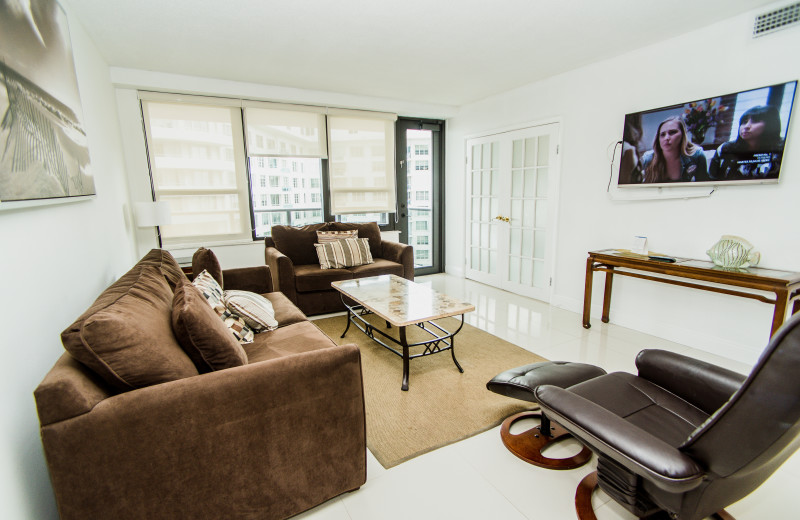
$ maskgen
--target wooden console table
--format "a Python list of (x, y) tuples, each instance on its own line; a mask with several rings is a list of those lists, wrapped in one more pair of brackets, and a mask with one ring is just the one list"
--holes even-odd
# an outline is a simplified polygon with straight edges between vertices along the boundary
[[(597, 271), (606, 272), (602, 317), (603, 323), (608, 323), (613, 279), (614, 275), (629, 276), (664, 283), (754, 299), (774, 306), (771, 335), (783, 324), (790, 301), (794, 301), (792, 313), (800, 311), (800, 273), (753, 267), (742, 269), (728, 269), (717, 266), (708, 261), (683, 258), (679, 258), (673, 263), (651, 260), (642, 256), (609, 249), (591, 252), (587, 258), (583, 316), (583, 326), (589, 329), (593, 278), (593, 273)], [(774, 299), (761, 294), (694, 282), (705, 282), (774, 293)], [(686, 281), (674, 278), (690, 279), (695, 281)]]

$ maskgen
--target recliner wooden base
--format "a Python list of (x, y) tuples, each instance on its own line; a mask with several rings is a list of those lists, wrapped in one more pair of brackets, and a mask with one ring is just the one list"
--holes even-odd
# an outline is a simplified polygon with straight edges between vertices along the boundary
[[(592, 494), (598, 486), (598, 481), (597, 470), (583, 478), (576, 489), (575, 502), (576, 512), (579, 520), (597, 520), (591, 502)], [(723, 509), (713, 514), (710, 518), (718, 520), (735, 520), (735, 518)], [(661, 512), (647, 516), (645, 520), (670, 520), (670, 515), (663, 511)]]
[[(545, 457), (541, 451), (548, 445), (570, 438), (571, 434), (558, 425), (544, 418), (542, 413), (537, 411), (528, 411), (519, 413), (507, 418), (501, 426), (501, 438), (505, 446), (517, 457), (531, 464), (548, 469), (572, 469), (582, 466), (590, 460), (592, 452), (584, 445), (579, 453), (569, 458), (557, 459)], [(542, 419), (543, 426), (549, 424), (550, 436), (542, 434), (541, 425), (519, 434), (510, 433), (511, 426), (517, 421), (530, 418), (537, 418)]]

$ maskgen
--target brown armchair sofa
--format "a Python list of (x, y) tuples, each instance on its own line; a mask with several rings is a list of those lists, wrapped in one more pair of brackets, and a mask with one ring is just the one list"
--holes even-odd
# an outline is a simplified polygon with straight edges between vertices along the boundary
[[(265, 238), (265, 260), (270, 269), (275, 290), (281, 291), (308, 316), (340, 311), (345, 309), (338, 292), (331, 288), (331, 282), (372, 276), (394, 274), (413, 281), (414, 275), (413, 246), (382, 240), (377, 223), (355, 224), (332, 222), (297, 227), (285, 226), (272, 226), (271, 237)], [(316, 251), (313, 244), (317, 242), (317, 231), (342, 231), (357, 229), (359, 238), (368, 238), (374, 263), (342, 269), (321, 269)]]
[[(253, 343), (244, 345), (247, 363), (201, 374), (171, 335), (170, 308), (157, 302), (171, 302), (185, 276), (168, 252), (154, 249), (101, 295), (89, 309), (61, 335), (68, 353), (64, 353), (34, 392), (41, 426), (41, 436), (61, 519), (163, 519), (186, 518), (220, 519), (239, 518), (282, 519), (295, 515), (337, 495), (360, 487), (366, 480), (366, 436), (360, 354), (355, 345), (337, 346), (282, 294), (274, 292), (263, 295), (273, 303), (279, 328), (257, 334)], [(266, 265), (255, 269), (220, 271), (227, 289), (272, 289)], [(109, 348), (104, 367), (85, 357), (100, 350), (96, 327), (103, 324), (133, 332), (105, 339)], [(133, 341), (148, 354), (121, 367), (121, 346)], [(112, 375), (133, 383), (135, 388), (124, 392)]]

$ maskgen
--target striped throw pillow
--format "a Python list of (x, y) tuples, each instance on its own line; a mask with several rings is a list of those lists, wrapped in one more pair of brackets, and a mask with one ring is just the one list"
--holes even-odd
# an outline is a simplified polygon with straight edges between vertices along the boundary
[(370, 252), (368, 238), (348, 238), (350, 239), (338, 240), (321, 244), (314, 244), (320, 263), (320, 268), (325, 269), (351, 267), (373, 263), (373, 258)]
[(269, 300), (258, 294), (252, 292), (240, 290), (226, 290), (224, 293), (224, 300), (227, 308), (236, 315), (240, 316), (250, 328), (257, 332), (272, 330), (276, 329), (279, 325), (275, 318), (275, 314), (273, 306)]
[(317, 239), (318, 243), (322, 244), (338, 240), (346, 239), (351, 238), (358, 238), (358, 229), (353, 230), (339, 231), (317, 231)]
[(254, 337), (254, 333), (252, 329), (248, 327), (244, 319), (234, 314), (226, 307), (224, 299), (224, 293), (221, 287), (215, 279), (209, 274), (207, 270), (204, 270), (192, 280), (192, 284), (198, 288), (210, 306), (218, 314), (230, 331), (240, 343), (249, 343), (253, 341)]

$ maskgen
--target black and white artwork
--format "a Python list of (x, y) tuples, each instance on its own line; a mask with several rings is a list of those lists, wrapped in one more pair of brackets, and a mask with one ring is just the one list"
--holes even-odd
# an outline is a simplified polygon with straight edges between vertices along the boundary
[(0, 129), (0, 202), (57, 199), (95, 194), (94, 181), (89, 169), (90, 164), (86, 133), (83, 126), (81, 106), (66, 14), (55, 0), (0, 0)]

